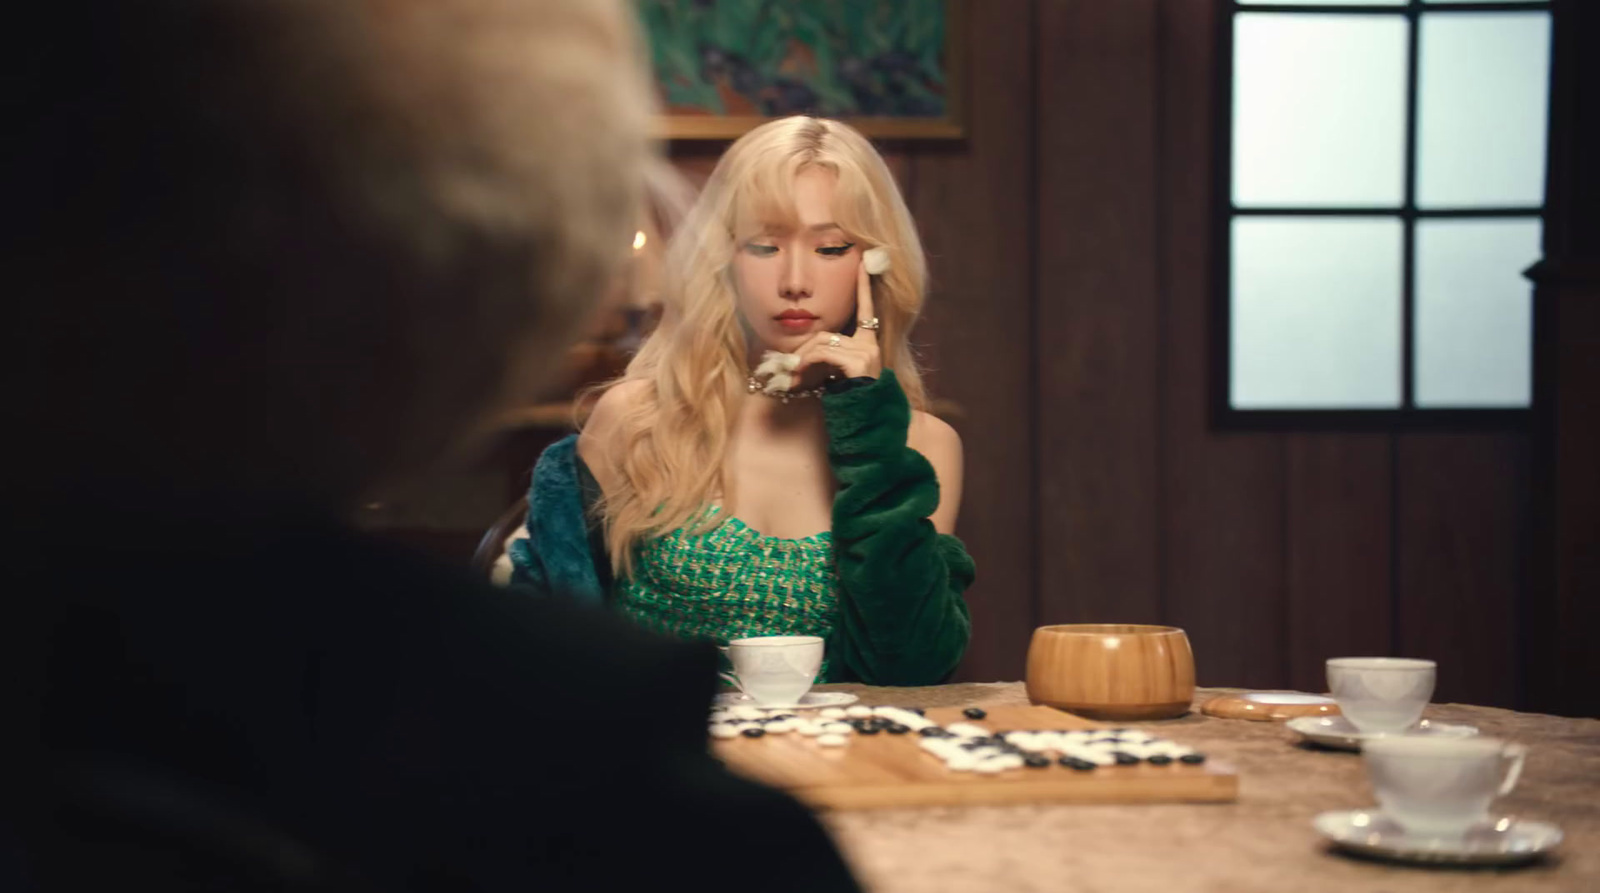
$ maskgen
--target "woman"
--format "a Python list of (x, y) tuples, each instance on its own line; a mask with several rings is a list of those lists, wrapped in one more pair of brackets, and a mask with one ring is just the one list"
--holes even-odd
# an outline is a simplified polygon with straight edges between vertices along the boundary
[[(962, 657), (971, 629), (962, 594), (973, 578), (973, 565), (954, 531), (961, 493), (961, 442), (954, 430), (925, 411), (926, 398), (907, 338), (924, 301), (925, 263), (909, 213), (883, 160), (859, 133), (839, 122), (796, 116), (768, 123), (739, 139), (725, 154), (675, 236), (667, 258), (671, 282), (663, 321), (622, 377), (603, 393), (580, 437), (551, 447), (536, 467), (530, 495), (529, 540), (512, 544), (513, 582), (605, 600), (650, 629), (713, 642), (754, 635), (820, 635), (828, 640), (822, 679), (901, 685), (932, 684), (947, 678)], [(788, 355), (795, 382), (783, 391), (753, 375), (769, 352)], [(876, 247), (888, 255), (888, 270), (869, 277), (862, 253)]]

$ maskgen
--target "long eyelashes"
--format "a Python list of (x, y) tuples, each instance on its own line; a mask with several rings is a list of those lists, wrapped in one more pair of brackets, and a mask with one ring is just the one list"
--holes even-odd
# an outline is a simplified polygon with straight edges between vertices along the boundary
[[(764, 258), (775, 256), (779, 250), (776, 246), (748, 243), (742, 248), (745, 252), (755, 257)], [(823, 246), (816, 249), (817, 254), (832, 258), (842, 257), (849, 252), (851, 248), (855, 247), (855, 243), (844, 243), (843, 245), (831, 246)]]

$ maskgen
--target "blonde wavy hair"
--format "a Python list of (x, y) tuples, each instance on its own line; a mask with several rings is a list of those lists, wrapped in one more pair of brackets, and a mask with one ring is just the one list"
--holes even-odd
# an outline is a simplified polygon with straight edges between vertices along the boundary
[[(684, 527), (695, 534), (711, 529), (736, 513), (736, 496), (723, 462), (749, 370), (747, 337), (737, 311), (731, 267), (743, 231), (754, 221), (795, 221), (794, 184), (799, 173), (819, 168), (835, 175), (834, 220), (860, 249), (882, 247), (890, 254), (891, 268), (873, 281), (875, 311), (882, 323), (878, 335), (884, 368), (893, 369), (913, 408), (925, 408), (924, 389), (908, 338), (925, 301), (926, 263), (914, 224), (888, 167), (867, 139), (851, 127), (837, 121), (800, 116), (771, 121), (745, 134), (728, 149), (672, 237), (666, 255), (664, 311), (660, 325), (613, 387), (644, 381), (619, 417), (606, 451), (612, 459), (610, 488), (601, 503), (609, 555), (619, 576), (631, 572), (633, 551), (640, 542)], [(706, 511), (720, 497), (724, 512)]]

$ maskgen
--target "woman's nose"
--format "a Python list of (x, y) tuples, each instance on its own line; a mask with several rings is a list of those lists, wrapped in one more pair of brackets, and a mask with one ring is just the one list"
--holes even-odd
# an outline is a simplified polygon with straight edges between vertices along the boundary
[(784, 253), (782, 261), (783, 267), (780, 278), (779, 289), (781, 297), (791, 299), (799, 299), (809, 297), (812, 292), (806, 261), (803, 252), (797, 250)]

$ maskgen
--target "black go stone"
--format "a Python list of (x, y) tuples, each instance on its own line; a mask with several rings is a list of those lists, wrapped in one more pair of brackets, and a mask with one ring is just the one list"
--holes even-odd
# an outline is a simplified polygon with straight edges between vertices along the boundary
[(986, 718), (987, 714), (983, 709), (976, 707), (968, 707), (963, 712), (963, 716), (970, 719), (979, 720)]
[(940, 737), (938, 738), (950, 737), (950, 733), (938, 726), (927, 726), (918, 731), (922, 737)]
[(740, 733), (747, 738), (759, 738), (766, 734), (765, 730), (761, 728), (746, 728)]
[(855, 727), (859, 734), (870, 735), (878, 734), (882, 730), (880, 726), (868, 723), (864, 723)]
[(1154, 765), (1167, 765), (1173, 762), (1173, 758), (1165, 754), (1156, 754), (1148, 758), (1148, 762)]
[(925, 715), (925, 709), (921, 708), (907, 708), (911, 712), (917, 715), (921, 716)]
[(1047, 767), (1051, 764), (1051, 760), (1045, 756), (1037, 754), (1030, 754), (1024, 757), (1024, 763), (1027, 767), (1034, 768), (1042, 768)]
[(898, 723), (894, 723), (886, 726), (885, 731), (892, 735), (903, 735), (910, 731), (909, 727)]
[(1140, 762), (1140, 758), (1128, 753), (1119, 751), (1111, 754), (1119, 765), (1132, 765)]
[(1194, 765), (1203, 763), (1206, 758), (1204, 754), (1200, 753), (1189, 753), (1179, 757), (1179, 760), (1184, 763)]
[(1059, 760), (1060, 765), (1078, 771), (1089, 771), (1096, 768), (1096, 764), (1090, 761), (1079, 758), (1067, 756), (1063, 756)]

